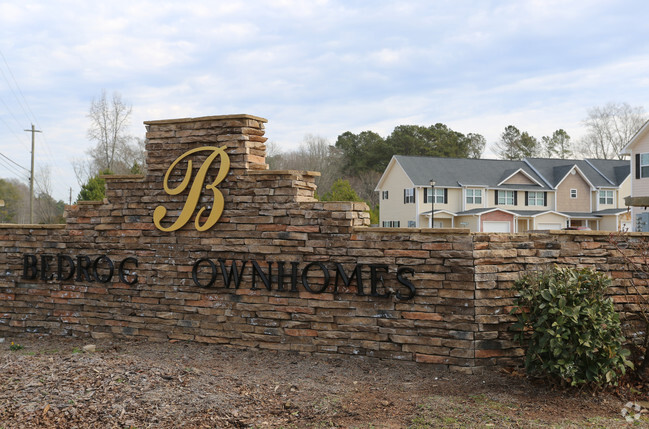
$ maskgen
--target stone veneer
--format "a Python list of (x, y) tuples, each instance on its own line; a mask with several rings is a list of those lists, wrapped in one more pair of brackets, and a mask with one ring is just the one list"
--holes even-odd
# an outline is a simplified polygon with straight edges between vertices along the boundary
[[(446, 230), (369, 228), (368, 206), (360, 202), (320, 202), (314, 199), (316, 171), (269, 171), (265, 162), (264, 119), (246, 114), (147, 122), (147, 176), (106, 176), (107, 196), (103, 202), (80, 203), (67, 207), (67, 225), (0, 225), (0, 335), (41, 334), (106, 337), (133, 337), (161, 341), (172, 339), (314, 353), (333, 353), (415, 361), (447, 366), (453, 370), (471, 372), (486, 366), (520, 364), (522, 351), (512, 340), (511, 326), (512, 283), (522, 272), (554, 264), (595, 267), (615, 278), (611, 293), (625, 316), (638, 311), (624, 262), (608, 242), (608, 233), (577, 231), (513, 234), (477, 234), (461, 229)], [(224, 212), (214, 228), (197, 232), (193, 220), (175, 232), (162, 232), (153, 225), (153, 210), (163, 204), (172, 222), (185, 204), (186, 191), (174, 197), (163, 190), (162, 180), (172, 162), (188, 150), (204, 146), (226, 146), (232, 167), (224, 181), (217, 186), (224, 197)], [(66, 255), (77, 264), (76, 274), (70, 280), (57, 280), (57, 257), (63, 255), (63, 274), (68, 273)], [(41, 269), (43, 260), (51, 267), (42, 275), (23, 271), (26, 257)], [(87, 264), (89, 275), (97, 259), (97, 278), (87, 277), (77, 266)], [(171, 175), (171, 184), (180, 182), (183, 162)], [(203, 192), (201, 205), (211, 206), (211, 192)], [(195, 171), (206, 157), (200, 154), (193, 157)], [(351, 278), (358, 266), (363, 292), (358, 291), (358, 276)], [(114, 263), (114, 272), (109, 282), (108, 257)], [(208, 183), (220, 166), (217, 162), (208, 175)], [(415, 289), (415, 296), (408, 300), (410, 283)], [(232, 267), (240, 274), (238, 289)], [(634, 238), (645, 239), (645, 235), (631, 234)], [(224, 287), (230, 274), (231, 287)], [(122, 277), (117, 273), (123, 260)]]

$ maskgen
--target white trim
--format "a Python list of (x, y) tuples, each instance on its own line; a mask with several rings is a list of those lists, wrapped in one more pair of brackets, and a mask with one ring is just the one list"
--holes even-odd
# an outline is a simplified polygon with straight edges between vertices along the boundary
[(649, 129), (649, 120), (647, 120), (642, 126), (635, 134), (630, 140), (628, 144), (624, 147), (620, 153), (620, 154), (625, 155), (631, 155), (632, 153), (631, 148)]
[[(413, 188), (414, 199), (415, 205), (415, 213), (419, 214), (419, 198), (417, 198), (417, 195), (416, 188)], [(415, 222), (416, 228), (419, 228), (419, 215), (416, 215), (415, 218)]]
[(586, 176), (577, 165), (573, 165), (573, 166), (566, 174), (557, 184), (554, 188), (554, 189), (558, 189), (562, 182), (570, 175), (572, 171), (577, 171), (585, 182), (589, 185), (591, 190), (592, 190), (596, 189), (594, 185), (590, 182)]
[(378, 182), (376, 187), (375, 187), (374, 191), (381, 191), (383, 187), (384, 182), (389, 174), (389, 173), (396, 163), (400, 167), (410, 182), (413, 188), (417, 187), (416, 186), (406, 171), (401, 165), (396, 158), (396, 156), (393, 156), (381, 177)]
[(501, 182), (497, 184), (497, 186), (501, 186), (502, 185), (508, 180), (520, 172), (529, 179), (533, 182), (537, 184), (537, 185), (542, 187), (544, 186), (540, 183), (521, 168), (517, 170), (509, 176), (501, 181)]
[(486, 225), (497, 225), (495, 224), (502, 225), (507, 225), (507, 231), (491, 231), (489, 232), (504, 233), (512, 233), (511, 229), (512, 222), (510, 221), (483, 221), (482, 224), (483, 230)]
[(610, 184), (613, 186), (615, 186), (615, 184), (590, 162), (589, 159), (584, 159), (585, 162), (599, 174)]
[(570, 216), (553, 210), (549, 210), (549, 211), (542, 212), (534, 215), (528, 216), (523, 216), (525, 217), (536, 218), (534, 217), (541, 216), (547, 214), (555, 214), (561, 216), (565, 218), (570, 218)]

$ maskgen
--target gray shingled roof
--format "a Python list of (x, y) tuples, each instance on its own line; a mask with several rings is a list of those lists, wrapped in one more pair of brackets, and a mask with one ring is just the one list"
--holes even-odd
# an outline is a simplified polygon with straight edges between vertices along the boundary
[(589, 159), (587, 161), (595, 167), (600, 172), (610, 180), (612, 181), (614, 185), (618, 186), (629, 176), (631, 167), (629, 160), (611, 160)]
[[(493, 188), (499, 188), (498, 183), (521, 168), (531, 177), (540, 183), (544, 184), (541, 178), (527, 165), (521, 161), (517, 161), (482, 159), (446, 158), (407, 156), (395, 155), (396, 160), (400, 164), (415, 186), (428, 186), (432, 178), (438, 187), (459, 187), (463, 185), (478, 185)], [(516, 189), (545, 190), (550, 189), (545, 186), (531, 185), (516, 185)], [(508, 188), (512, 185), (506, 185), (501, 188)]]
[(630, 168), (629, 161), (611, 160), (581, 160), (569, 159), (529, 158), (525, 160), (554, 187), (560, 183), (574, 166), (578, 167), (592, 185), (596, 187), (602, 187), (619, 186), (629, 174)]
[[(400, 164), (415, 186), (428, 186), (432, 178), (438, 187), (459, 187), (463, 185), (476, 185), (492, 188), (530, 190), (548, 190), (557, 186), (565, 177), (573, 167), (577, 166), (590, 182), (596, 187), (619, 186), (630, 173), (630, 166), (629, 161), (619, 160), (569, 160), (542, 158), (530, 158), (520, 161), (480, 159), (425, 157), (395, 155), (396, 161)], [(508, 184), (498, 185), (504, 180), (520, 169), (542, 185), (514, 185)]]

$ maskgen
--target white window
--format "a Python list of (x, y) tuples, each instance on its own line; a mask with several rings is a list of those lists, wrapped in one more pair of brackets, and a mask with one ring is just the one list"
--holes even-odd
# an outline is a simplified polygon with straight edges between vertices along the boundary
[(444, 204), (445, 202), (445, 200), (444, 195), (445, 197), (445, 192), (443, 188), (435, 188), (435, 194), (434, 192), (435, 199), (435, 203)]
[(404, 203), (406, 204), (415, 202), (414, 188), (408, 188), (404, 189)]
[(400, 227), (400, 221), (383, 221), (382, 224), (383, 228), (384, 227), (390, 228), (393, 227), (397, 228)]
[(649, 177), (649, 153), (642, 153), (644, 154), (640, 154), (640, 177), (643, 178)]
[(386, 190), (382, 191), (382, 198), (383, 200), (387, 200), (388, 198), (388, 192), (389, 191)]
[(572, 199), (576, 199), (577, 197), (577, 189), (570, 189), (570, 198)]
[(533, 206), (543, 206), (544, 204), (544, 192), (528, 192), (528, 205)]
[(501, 205), (514, 205), (514, 191), (498, 191), (498, 204)]
[(482, 190), (476, 189), (467, 189), (466, 192), (466, 203), (469, 204), (482, 204)]
[(408, 222), (408, 227), (411, 228), (415, 228), (416, 226), (416, 222), (411, 220), (409, 221)]
[[(434, 189), (435, 201), (434, 201), (437, 205), (437, 203), (442, 204), (446, 203), (445, 198), (445, 189), (443, 188), (436, 188)], [(424, 203), (431, 203), (431, 197), (433, 189), (431, 188), (425, 188), (425, 194)]]
[(614, 203), (614, 191), (612, 190), (600, 190), (599, 193), (599, 202), (600, 204), (611, 205)]

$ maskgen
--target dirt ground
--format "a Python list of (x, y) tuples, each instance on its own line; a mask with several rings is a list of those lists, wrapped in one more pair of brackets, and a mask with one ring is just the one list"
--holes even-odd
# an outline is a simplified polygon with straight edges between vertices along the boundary
[[(135, 341), (95, 342), (91, 340), (51, 338), (6, 338), (0, 345), (0, 429), (19, 428), (368, 428), (520, 428), (548, 427), (571, 428), (595, 427), (603, 428), (649, 427), (646, 409), (635, 423), (627, 423), (620, 413), (627, 400), (636, 400), (648, 407), (646, 393), (629, 384), (621, 390), (597, 394), (583, 391), (563, 391), (532, 381), (515, 371), (500, 371), (477, 375), (454, 374), (429, 365), (341, 356), (306, 356), (297, 353), (238, 349), (220, 346), (180, 342), (156, 343)], [(96, 345), (96, 351), (82, 351), (87, 345)]]

